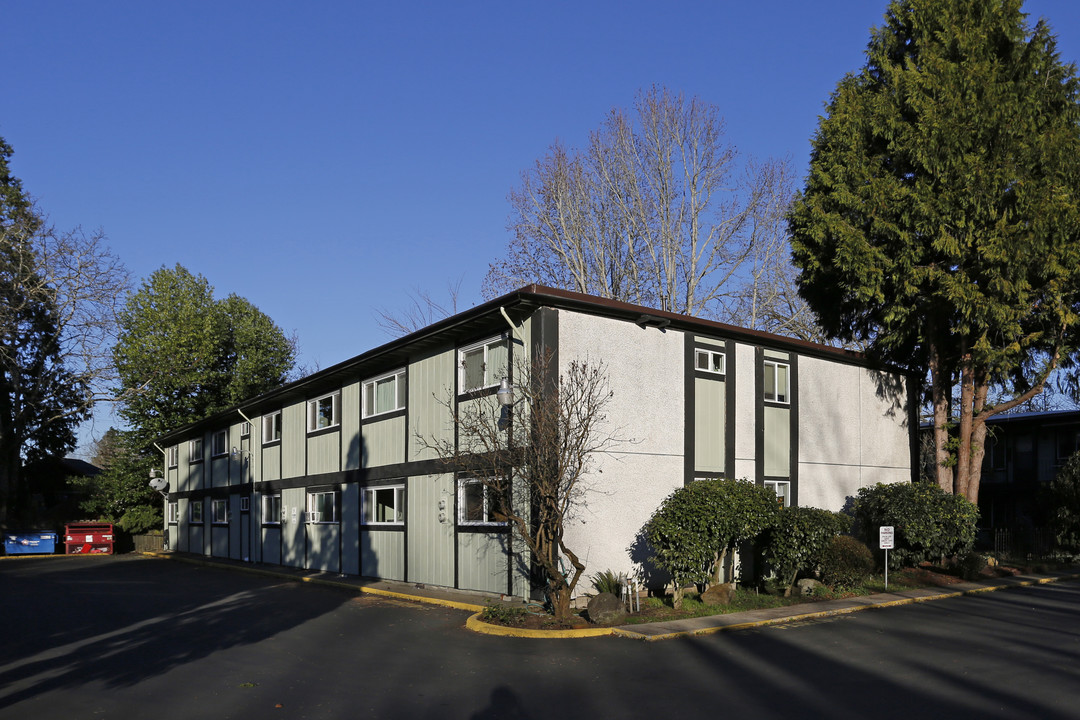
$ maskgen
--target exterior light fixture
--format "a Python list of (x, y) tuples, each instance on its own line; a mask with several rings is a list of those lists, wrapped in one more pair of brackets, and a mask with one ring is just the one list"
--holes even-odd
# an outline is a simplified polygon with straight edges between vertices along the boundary
[(501, 383), (496, 395), (499, 404), (504, 407), (509, 407), (513, 405), (514, 399), (514, 392), (507, 379), (505, 377), (501, 382)]

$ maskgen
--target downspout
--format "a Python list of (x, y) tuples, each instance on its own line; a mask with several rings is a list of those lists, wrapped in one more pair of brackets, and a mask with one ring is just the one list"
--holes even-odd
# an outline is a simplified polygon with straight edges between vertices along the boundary
[[(169, 500), (167, 494), (163, 499), (165, 506), (163, 509), (163, 531), (164, 545), (165, 549), (169, 549), (170, 545), (169, 541), (168, 526), (168, 514)], [(165, 450), (155, 441), (152, 441), (153, 446), (161, 452), (166, 462), (165, 476), (167, 479), (168, 467), (168, 456)]]
[[(255, 532), (254, 511), (252, 507), (255, 497), (253, 471), (252, 474), (249, 495), (249, 544), (248, 553), (243, 558), (245, 562), (249, 562), (254, 555)], [(254, 422), (238, 407), (237, 412), (249, 425), (249, 444), (252, 445), (251, 437), (254, 431)], [(250, 459), (250, 453), (253, 451), (249, 449), (249, 454), (248, 467), (253, 470)], [(242, 450), (241, 453), (241, 459), (242, 471), (244, 462)]]

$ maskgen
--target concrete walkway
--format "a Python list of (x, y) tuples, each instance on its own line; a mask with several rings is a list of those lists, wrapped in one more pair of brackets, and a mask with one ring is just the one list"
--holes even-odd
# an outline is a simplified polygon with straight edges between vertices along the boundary
[(963, 582), (941, 587), (928, 587), (842, 599), (810, 602), (790, 606), (652, 623), (634, 624), (608, 628), (588, 628), (576, 630), (530, 630), (493, 625), (481, 622), (478, 615), (487, 605), (505, 599), (497, 594), (464, 591), (402, 582), (368, 579), (289, 567), (265, 565), (165, 551), (143, 555), (214, 567), (225, 568), (299, 582), (305, 582), (383, 596), (439, 605), (473, 612), (466, 625), (474, 631), (493, 635), (538, 638), (579, 638), (613, 635), (647, 641), (754, 628), (817, 619), (866, 610), (1069, 580), (1080, 579), (1080, 568), (1075, 567), (1049, 574), (1009, 576), (974, 582)]

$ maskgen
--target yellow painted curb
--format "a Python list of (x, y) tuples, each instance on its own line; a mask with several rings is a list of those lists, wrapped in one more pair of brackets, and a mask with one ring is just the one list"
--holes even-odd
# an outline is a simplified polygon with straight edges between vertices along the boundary
[(480, 619), (480, 612), (468, 617), (466, 628), (477, 633), (497, 636), (539, 639), (562, 639), (585, 638), (612, 635), (616, 634), (616, 629), (611, 627), (588, 628), (563, 630), (541, 630), (509, 627), (487, 623)]
[(148, 557), (178, 561), (192, 564), (215, 567), (282, 579), (288, 581), (308, 583), (369, 594), (475, 612), (483, 610), (483, 606), (472, 603), (468, 603), (386, 590), (379, 588), (373, 588), (321, 578), (301, 576), (291, 576), (268, 569), (235, 565), (221, 565), (195, 557), (188, 557), (166, 554), (153, 551), (140, 553)]

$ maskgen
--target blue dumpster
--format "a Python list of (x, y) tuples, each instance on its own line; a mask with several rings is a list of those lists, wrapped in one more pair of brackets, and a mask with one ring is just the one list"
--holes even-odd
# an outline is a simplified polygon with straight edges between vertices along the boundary
[(36, 532), (31, 533), (4, 534), (4, 541), (5, 552), (9, 555), (22, 554), (54, 554), (57, 538), (57, 532)]

